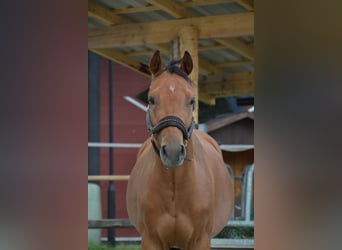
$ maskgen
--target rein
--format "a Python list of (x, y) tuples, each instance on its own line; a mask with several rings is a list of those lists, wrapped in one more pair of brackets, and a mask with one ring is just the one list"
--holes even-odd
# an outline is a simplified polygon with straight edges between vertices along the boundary
[[(161, 119), (156, 126), (153, 126), (150, 117), (150, 115), (149, 108), (146, 113), (146, 122), (148, 130), (152, 135), (157, 134), (165, 128), (172, 126), (172, 127), (176, 127), (182, 131), (184, 141), (188, 141), (189, 140), (192, 134), (195, 124), (193, 117), (189, 128), (187, 130), (184, 123), (179, 117), (175, 116), (167, 116)], [(160, 153), (159, 155), (160, 150), (157, 146), (155, 142), (152, 137), (151, 142), (154, 150), (158, 156), (159, 157), (160, 157)], [(191, 161), (193, 159), (189, 158), (185, 158), (185, 160)]]

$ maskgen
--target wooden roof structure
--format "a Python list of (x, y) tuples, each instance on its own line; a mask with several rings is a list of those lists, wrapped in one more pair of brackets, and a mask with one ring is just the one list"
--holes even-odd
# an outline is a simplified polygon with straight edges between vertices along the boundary
[(196, 84), (198, 99), (208, 104), (215, 105), (215, 98), (233, 96), (254, 95), (254, 55), (253, 51), (254, 37), (254, 0), (116, 0), (90, 0), (88, 4), (88, 49), (102, 56), (132, 69), (144, 75), (150, 75), (148, 68), (149, 60), (155, 50), (160, 50), (163, 58), (166, 62), (172, 59), (178, 59), (184, 50), (188, 50), (193, 57), (194, 63), (194, 71), (190, 76)]

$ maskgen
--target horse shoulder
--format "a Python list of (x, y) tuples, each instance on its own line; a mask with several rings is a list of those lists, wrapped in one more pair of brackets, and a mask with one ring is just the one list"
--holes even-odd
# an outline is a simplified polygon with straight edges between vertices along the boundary
[(137, 154), (137, 159), (152, 146), (151, 145), (150, 139), (149, 139), (145, 141), (140, 148)]
[(221, 150), (218, 144), (211, 136), (207, 134), (202, 132), (202, 131), (197, 130), (196, 129), (195, 134), (199, 139), (200, 141), (202, 140), (208, 143), (218, 152), (221, 154)]

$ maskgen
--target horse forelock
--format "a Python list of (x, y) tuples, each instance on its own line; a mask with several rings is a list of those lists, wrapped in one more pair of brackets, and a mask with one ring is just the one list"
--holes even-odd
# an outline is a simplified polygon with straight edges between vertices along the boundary
[(176, 60), (172, 61), (168, 64), (162, 69), (154, 75), (154, 77), (158, 77), (160, 75), (164, 72), (166, 71), (172, 74), (175, 74), (182, 77), (184, 79), (192, 86), (192, 82), (189, 76), (180, 68), (176, 65), (178, 64), (182, 61), (180, 60)]

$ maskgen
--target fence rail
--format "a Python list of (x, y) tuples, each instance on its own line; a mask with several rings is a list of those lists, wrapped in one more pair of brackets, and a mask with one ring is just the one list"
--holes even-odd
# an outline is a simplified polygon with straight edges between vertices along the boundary
[[(108, 219), (92, 220), (88, 220), (88, 228), (113, 228), (111, 227), (120, 228), (129, 228), (133, 227), (133, 225), (130, 221), (129, 219), (119, 219), (115, 218), (117, 219)], [(247, 221), (249, 222), (242, 220), (230, 220), (227, 224), (228, 227), (254, 227), (254, 221)]]
[(125, 181), (129, 180), (130, 176), (128, 175), (91, 175), (89, 176), (88, 177), (88, 181)]

